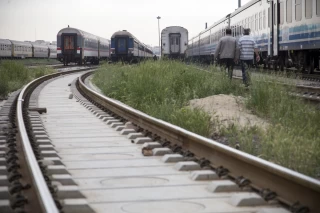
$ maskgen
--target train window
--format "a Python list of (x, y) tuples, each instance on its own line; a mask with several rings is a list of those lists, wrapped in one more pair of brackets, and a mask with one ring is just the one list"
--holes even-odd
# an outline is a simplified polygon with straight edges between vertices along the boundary
[(298, 21), (302, 20), (302, 0), (295, 0), (295, 20)]
[(253, 32), (254, 30), (254, 14), (251, 18), (250, 27)]
[(312, 0), (305, 0), (305, 16), (308, 20), (309, 19), (312, 17)]
[(320, 16), (320, 0), (316, 0), (316, 15), (319, 16)]
[(263, 29), (267, 28), (266, 27), (266, 13), (264, 9), (263, 11)]
[(292, 21), (292, 0), (287, 0), (286, 11), (286, 21), (287, 23), (291, 23)]
[(261, 31), (262, 27), (262, 12), (259, 12), (259, 28)]
[(270, 6), (268, 9), (268, 27), (270, 27)]
[(258, 30), (258, 14), (255, 14), (255, 30)]
[(280, 2), (280, 9), (279, 14), (280, 12), (279, 16), (280, 14), (280, 24), (283, 24), (284, 22), (284, 2)]

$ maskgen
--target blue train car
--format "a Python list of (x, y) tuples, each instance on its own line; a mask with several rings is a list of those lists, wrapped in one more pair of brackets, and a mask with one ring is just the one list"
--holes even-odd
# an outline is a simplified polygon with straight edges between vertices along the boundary
[(119, 31), (114, 33), (111, 38), (111, 57), (112, 61), (140, 61), (140, 60), (153, 57), (153, 53), (149, 47), (141, 42), (130, 33), (125, 30), (121, 31)]

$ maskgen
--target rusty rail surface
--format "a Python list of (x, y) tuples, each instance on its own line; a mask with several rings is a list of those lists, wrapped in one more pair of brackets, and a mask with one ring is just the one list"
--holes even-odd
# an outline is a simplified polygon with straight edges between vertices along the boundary
[(48, 80), (59, 76), (88, 70), (93, 68), (86, 68), (79, 70), (74, 70), (63, 72), (56, 73), (44, 76), (34, 80), (25, 86), (20, 93), (18, 98), (17, 105), (17, 126), (19, 130), (19, 140), (20, 138), (22, 148), (24, 152), (25, 160), (27, 164), (30, 175), (31, 173), (31, 177), (33, 183), (32, 187), (36, 192), (41, 208), (36, 211), (38, 212), (55, 213), (59, 212), (49, 190), (35, 156), (33, 152), (27, 132), (26, 124), (24, 118), (24, 109), (26, 109), (25, 99), (29, 97), (33, 90), (43, 82)]
[(159, 119), (157, 119), (112, 99), (102, 95), (96, 92), (84, 84), (84, 79), (93, 73), (89, 72), (79, 78), (77, 82), (78, 89), (90, 99), (123, 118), (142, 128), (159, 136), (163, 139), (179, 145), (193, 152), (197, 157), (205, 158), (210, 161), (210, 165), (214, 168), (226, 168), (229, 172), (228, 176), (233, 178), (244, 177), (250, 181), (251, 188), (261, 193), (266, 190), (270, 190), (277, 195), (275, 200), (287, 206), (291, 207), (300, 203), (299, 205), (308, 207), (311, 212), (320, 212), (320, 181), (286, 168), (226, 146), (207, 138), (198, 135)]

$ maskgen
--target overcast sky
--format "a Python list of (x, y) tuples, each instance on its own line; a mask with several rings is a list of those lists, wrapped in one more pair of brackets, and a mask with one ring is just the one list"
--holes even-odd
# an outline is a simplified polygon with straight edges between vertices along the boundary
[[(116, 31), (125, 29), (133, 34), (141, 41), (147, 44), (154, 46), (158, 46), (158, 25), (156, 17), (161, 15), (160, 24), (160, 28), (162, 29), (168, 26), (181, 26), (185, 28), (189, 31), (189, 39), (204, 29), (206, 21), (210, 27), (210, 25), (235, 10), (238, 4), (238, 0), (135, 0), (0, 0), (0, 38), (16, 40), (38, 40), (55, 41), (57, 33), (60, 29), (68, 26), (78, 28), (98, 36), (110, 39), (111, 35)], [(250, 0), (242, 0), (243, 5)]]

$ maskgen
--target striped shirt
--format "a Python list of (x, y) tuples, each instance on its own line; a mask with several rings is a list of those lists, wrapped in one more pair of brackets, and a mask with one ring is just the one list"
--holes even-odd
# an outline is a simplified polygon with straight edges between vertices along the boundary
[(254, 49), (257, 48), (257, 44), (256, 43), (252, 37), (248, 35), (244, 35), (244, 36), (240, 38), (238, 42), (238, 46), (240, 51), (240, 60), (253, 60), (254, 56)]

